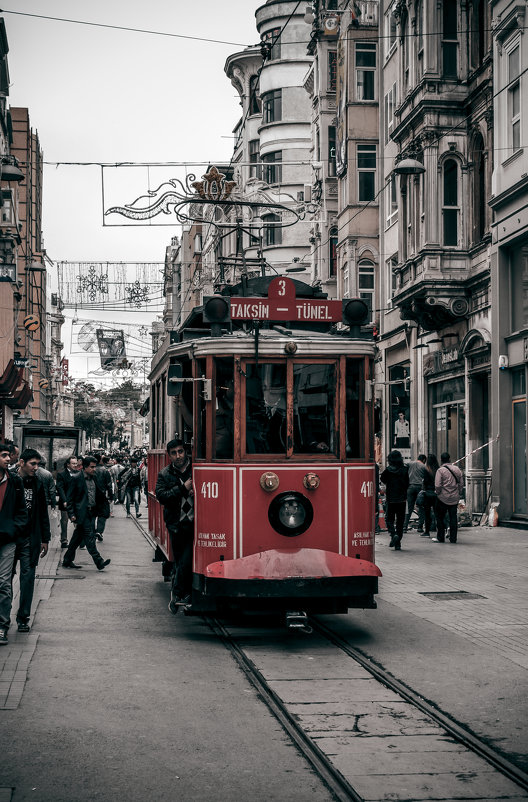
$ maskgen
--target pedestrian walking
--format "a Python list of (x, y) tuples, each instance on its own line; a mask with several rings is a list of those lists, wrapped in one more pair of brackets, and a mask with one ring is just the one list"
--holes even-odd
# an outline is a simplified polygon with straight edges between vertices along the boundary
[(67, 530), (69, 520), (67, 508), (67, 499), (68, 489), (72, 480), (78, 474), (77, 461), (77, 456), (70, 456), (65, 461), (63, 471), (57, 472), (56, 484), (58, 499), (58, 505), (60, 513), (60, 534), (61, 548), (67, 548), (68, 544)]
[(424, 530), (420, 535), (429, 538), (433, 524), (436, 525), (436, 503), (435, 478), (439, 465), (436, 455), (431, 453), (427, 457), (423, 482), (423, 488), (420, 495), (419, 516), (419, 529), (424, 526)]
[(425, 471), (426, 455), (420, 454), (416, 461), (412, 461), (408, 463), (409, 485), (407, 492), (407, 510), (404, 525), (404, 533), (408, 531), (409, 522), (415, 507), (417, 498), (422, 489)]
[(103, 535), (107, 519), (111, 513), (110, 512), (110, 504), (113, 498), (113, 491), (112, 478), (108, 466), (109, 458), (105, 456), (101, 457), (100, 455), (96, 457), (98, 461), (96, 467), (95, 474), (98, 478), (102, 487), (103, 487), (109, 503), (109, 515), (99, 515), (97, 519), (95, 529), (96, 539), (101, 542), (103, 541)]
[(173, 439), (167, 445), (167, 452), (171, 463), (158, 474), (155, 491), (156, 498), (163, 506), (164, 520), (169, 533), (174, 562), (169, 610), (174, 614), (178, 612), (178, 604), (187, 604), (191, 602), (192, 580), (192, 553), (194, 534), (194, 502), (192, 480), (192, 464), (181, 439)]
[(24, 495), (23, 481), (9, 470), (10, 462), (10, 450), (7, 444), (1, 443), (0, 448), (0, 645), (6, 645), (8, 641), (8, 632), (11, 621), (11, 611), (13, 594), (12, 589), (12, 575), (17, 541), (23, 538), (28, 522), (28, 515)]
[(28, 518), (23, 537), (17, 541), (13, 569), (13, 576), (18, 562), (20, 573), (19, 580), (20, 584), (19, 607), (16, 616), (19, 632), (29, 632), (30, 627), (29, 623), (34, 590), (36, 568), (40, 557), (44, 557), (48, 550), (48, 546), (51, 535), (47, 500), (44, 486), (36, 474), (41, 458), (39, 452), (33, 449), (25, 449), (20, 455), (18, 474), (22, 482)]
[(120, 504), (119, 476), (123, 470), (124, 467), (121, 460), (120, 455), (117, 455), (112, 466), (111, 465), (110, 472), (113, 484), (113, 493), (114, 505)]
[(435, 480), (435, 489), (437, 497), (436, 504), (437, 530), (437, 537), (431, 540), (438, 542), (445, 542), (445, 513), (449, 515), (449, 539), (451, 543), (456, 543), (458, 526), (457, 515), (458, 503), (460, 499), (460, 495), (464, 485), (464, 481), (462, 473), (458, 466), (452, 464), (449, 453), (445, 452), (441, 454), (441, 466), (436, 473)]
[(108, 517), (110, 509), (105, 490), (100, 484), (99, 478), (95, 476), (96, 458), (92, 456), (85, 456), (82, 461), (83, 468), (73, 479), (68, 489), (67, 502), (67, 507), (70, 520), (77, 525), (64, 556), (62, 564), (64, 568), (80, 568), (74, 561), (77, 548), (81, 545), (83, 540), (98, 570), (102, 570), (110, 563), (110, 559), (103, 559), (96, 546), (95, 525), (96, 518), (101, 515)]
[(45, 459), (42, 459), (37, 469), (37, 476), (43, 484), (47, 503), (51, 510), (55, 511), (57, 504), (57, 494), (55, 481), (51, 472), (46, 469), (46, 463)]
[(404, 463), (401, 453), (397, 450), (392, 450), (388, 456), (388, 465), (381, 474), (380, 479), (386, 487), (386, 524), (391, 537), (389, 545), (397, 550), (401, 549), (407, 500), (407, 491), (409, 484), (408, 468)]
[(124, 469), (120, 476), (120, 482), (121, 488), (124, 493), (127, 517), (130, 517), (131, 503), (135, 505), (136, 519), (141, 517), (140, 509), (141, 489), (141, 476), (137, 458), (133, 457), (130, 460), (130, 465)]

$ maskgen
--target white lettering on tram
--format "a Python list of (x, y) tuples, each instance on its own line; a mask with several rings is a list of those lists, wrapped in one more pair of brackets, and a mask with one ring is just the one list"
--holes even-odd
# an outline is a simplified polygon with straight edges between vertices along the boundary
[(269, 319), (270, 313), (270, 308), (269, 304), (263, 302), (253, 303), (232, 302), (232, 308), (231, 312), (233, 318)]
[(307, 302), (296, 304), (297, 320), (330, 320), (331, 316), (328, 307), (324, 305), (313, 305)]
[(226, 533), (199, 532), (197, 542), (198, 547), (207, 548), (227, 548), (226, 537)]

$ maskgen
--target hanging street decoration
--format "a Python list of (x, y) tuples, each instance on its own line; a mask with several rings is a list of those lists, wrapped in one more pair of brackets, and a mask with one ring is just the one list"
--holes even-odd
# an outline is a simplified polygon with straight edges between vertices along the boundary
[(149, 298), (150, 288), (147, 286), (141, 286), (139, 279), (131, 285), (125, 287), (125, 291), (127, 294), (127, 301), (130, 305), (134, 305), (138, 308), (147, 303)]
[[(149, 307), (162, 302), (163, 278), (164, 263), (160, 262), (58, 262), (59, 293), (64, 308), (99, 309), (113, 311), (126, 311), (131, 305), (137, 307), (148, 303)], [(95, 340), (93, 332), (86, 330), (86, 339), (82, 344), (85, 349), (89, 351)]]
[(126, 356), (124, 330), (104, 329), (100, 328), (96, 331), (100, 355), (101, 363), (101, 368), (105, 371), (110, 371), (119, 368), (128, 367)]
[[(183, 224), (196, 222), (204, 220), (204, 207), (221, 207), (242, 218), (248, 223), (264, 214), (276, 214), (282, 216), (283, 228), (305, 219), (308, 213), (312, 218), (320, 209), (318, 204), (301, 200), (284, 191), (281, 187), (272, 189), (266, 183), (252, 179), (242, 193), (237, 183), (214, 167), (202, 176), (202, 181), (197, 181), (195, 174), (188, 174), (184, 179), (174, 178), (164, 181), (154, 190), (149, 190), (131, 202), (112, 206), (103, 209), (103, 225), (120, 225), (112, 220), (117, 215), (137, 224), (150, 225), (154, 219), (173, 215), (178, 222)], [(212, 215), (207, 222), (220, 229), (228, 222), (222, 215)], [(104, 171), (103, 173), (103, 207), (105, 203)]]
[(89, 301), (94, 302), (99, 294), (104, 295), (108, 295), (108, 275), (100, 273), (98, 276), (95, 266), (92, 264), (86, 273), (77, 275), (78, 286), (77, 292), (88, 296)]

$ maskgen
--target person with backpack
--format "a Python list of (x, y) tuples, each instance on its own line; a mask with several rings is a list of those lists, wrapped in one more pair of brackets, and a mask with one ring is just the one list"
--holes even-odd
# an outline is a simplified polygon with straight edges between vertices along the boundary
[(441, 467), (437, 470), (435, 478), (435, 490), (437, 498), (436, 505), (437, 529), (437, 537), (431, 540), (437, 542), (445, 543), (445, 513), (449, 515), (449, 539), (451, 543), (456, 543), (458, 525), (457, 516), (458, 504), (464, 484), (462, 472), (457, 466), (451, 463), (449, 452), (443, 452), (441, 456)]

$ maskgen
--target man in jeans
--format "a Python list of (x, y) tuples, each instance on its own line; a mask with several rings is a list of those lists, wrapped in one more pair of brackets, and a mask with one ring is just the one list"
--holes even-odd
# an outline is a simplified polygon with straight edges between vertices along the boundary
[(19, 606), (16, 617), (19, 632), (29, 632), (30, 628), (29, 622), (34, 590), (36, 568), (40, 557), (44, 557), (47, 552), (51, 534), (46, 493), (43, 485), (37, 475), (37, 471), (41, 458), (40, 453), (33, 449), (26, 449), (21, 453), (18, 469), (18, 475), (22, 481), (25, 500), (28, 516), (28, 521), (23, 538), (18, 540), (15, 551), (15, 566), (18, 560), (20, 567), (20, 591)]
[(141, 477), (137, 459), (132, 457), (130, 461), (130, 466), (124, 470), (120, 477), (121, 485), (125, 492), (126, 512), (128, 518), (130, 516), (131, 502), (135, 505), (136, 518), (141, 517), (140, 506)]
[(28, 522), (28, 517), (21, 478), (9, 471), (10, 457), (9, 445), (1, 443), (0, 448), (0, 645), (6, 645), (8, 641), (8, 634), (12, 602), (12, 574), (17, 540), (22, 538)]
[(407, 490), (407, 510), (404, 523), (404, 532), (408, 531), (409, 522), (413, 512), (418, 495), (422, 489), (423, 481), (425, 473), (425, 465), (427, 458), (425, 454), (420, 454), (417, 460), (408, 463), (409, 486)]
[(445, 452), (441, 454), (441, 466), (437, 471), (435, 477), (435, 491), (437, 495), (436, 509), (437, 525), (437, 537), (431, 540), (435, 542), (445, 542), (445, 515), (447, 511), (449, 518), (449, 539), (451, 543), (457, 543), (457, 511), (460, 494), (464, 484), (463, 475), (459, 468), (451, 463), (449, 453)]

